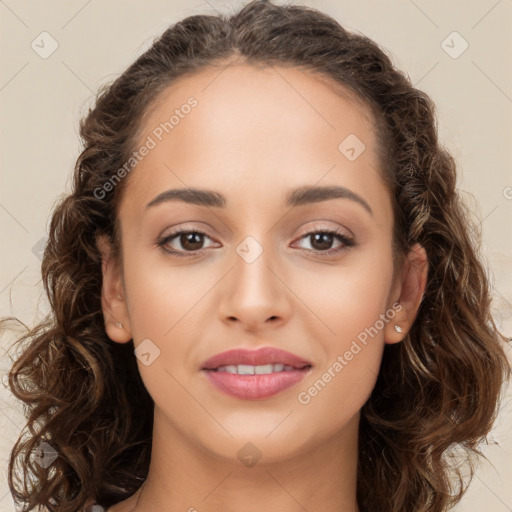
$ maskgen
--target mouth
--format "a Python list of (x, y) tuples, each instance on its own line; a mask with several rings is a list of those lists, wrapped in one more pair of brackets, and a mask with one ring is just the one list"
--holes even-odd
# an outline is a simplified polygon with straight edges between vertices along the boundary
[(268, 374), (307, 369), (311, 367), (311, 365), (307, 365), (300, 367), (295, 367), (290, 365), (286, 365), (281, 363), (276, 364), (256, 365), (245, 365), (245, 364), (221, 366), (213, 369), (204, 368), (204, 370), (219, 372), (224, 372), (232, 374), (245, 375), (264, 375)]
[(313, 364), (291, 353), (269, 347), (265, 347), (258, 350), (235, 349), (215, 355), (203, 364), (201, 370), (206, 376), (209, 382), (219, 391), (236, 398), (248, 400), (260, 400), (272, 397), (295, 385), (309, 373)]
[(255, 350), (249, 350), (242, 348), (229, 350), (218, 354), (210, 358), (202, 364), (202, 370), (223, 371), (228, 371), (229, 373), (250, 374), (262, 374), (302, 369), (308, 366), (312, 366), (312, 363), (292, 353), (279, 349), (271, 347), (265, 347)]

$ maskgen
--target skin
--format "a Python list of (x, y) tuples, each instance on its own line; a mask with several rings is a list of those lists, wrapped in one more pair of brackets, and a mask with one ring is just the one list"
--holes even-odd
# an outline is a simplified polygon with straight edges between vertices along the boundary
[[(102, 302), (107, 334), (114, 342), (125, 343), (133, 339), (135, 347), (148, 337), (161, 353), (148, 367), (137, 360), (142, 379), (155, 403), (152, 461), (144, 490), (110, 508), (108, 512), (122, 512), (135, 511), (297, 511), (358, 512), (355, 495), (359, 412), (375, 385), (385, 344), (401, 342), (414, 321), (425, 287), (427, 272), (425, 249), (416, 244), (393, 278), (392, 243), (393, 212), (390, 195), (380, 175), (372, 119), (368, 109), (339, 87), (336, 91), (324, 77), (292, 67), (257, 67), (235, 62), (228, 67), (205, 69), (170, 85), (142, 125), (141, 142), (192, 95), (199, 103), (131, 172), (119, 209), (122, 238), (123, 264), (111, 258), (109, 246), (102, 237), (97, 242), (103, 256)], [(206, 358), (235, 347), (253, 349), (264, 346), (278, 347), (311, 361), (312, 372), (296, 386), (266, 400), (242, 400), (220, 393), (199, 370)], [(311, 387), (349, 348), (360, 332), (371, 326), (398, 301), (403, 307), (306, 406), (298, 401), (298, 393)], [(340, 185), (358, 194), (370, 205), (373, 215), (357, 202), (344, 197), (291, 208), (284, 206), (288, 191), (302, 185)], [(225, 195), (226, 208), (207, 207), (175, 201), (145, 209), (147, 204), (166, 189), (198, 187)], [(188, 258), (166, 254), (154, 241), (178, 227), (194, 228), (206, 233), (195, 256)], [(334, 228), (355, 239), (356, 245), (329, 257), (321, 257), (321, 246), (305, 233)], [(367, 148), (352, 162), (337, 147), (349, 134), (356, 134)], [(248, 235), (256, 239), (264, 252), (249, 264), (235, 250)], [(255, 466), (246, 467), (236, 453), (250, 441), (263, 456)], [(186, 253), (178, 237), (166, 245)], [(328, 249), (344, 245), (334, 237)], [(402, 326), (402, 334), (395, 331), (394, 324)]]

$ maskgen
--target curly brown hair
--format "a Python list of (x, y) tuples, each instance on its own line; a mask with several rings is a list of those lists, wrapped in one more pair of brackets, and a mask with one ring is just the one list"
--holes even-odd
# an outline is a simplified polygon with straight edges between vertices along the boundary
[[(453, 507), (465, 493), (464, 480), (456, 464), (446, 457), (455, 445), (470, 455), (482, 455), (478, 447), (493, 426), (503, 387), (511, 372), (503, 348), (507, 340), (493, 322), (489, 280), (478, 252), (480, 236), (456, 190), (456, 167), (453, 157), (438, 141), (435, 105), (425, 93), (413, 87), (407, 76), (395, 68), (385, 51), (367, 37), (346, 31), (334, 19), (307, 6), (275, 5), (268, 1), (252, 1), (233, 15), (194, 15), (172, 25), (116, 80), (99, 90), (95, 104), (79, 125), (84, 147), (76, 162), (72, 192), (60, 200), (53, 213), (42, 263), (42, 277), (52, 310), (45, 320), (16, 340), (22, 350), (9, 373), (9, 385), (14, 396), (25, 404), (29, 436), (20, 435), (12, 450), (9, 463), (9, 487), (16, 501), (24, 502), (27, 511), (42, 505), (51, 511), (76, 512), (94, 500), (108, 507), (131, 496), (147, 476), (152, 442), (153, 402), (144, 385), (135, 362), (133, 340), (125, 344), (113, 343), (106, 334), (101, 302), (102, 260), (95, 241), (100, 233), (108, 236), (117, 256), (121, 253), (117, 209), (127, 178), (102, 198), (97, 192), (130, 157), (145, 115), (162, 91), (178, 78), (209, 65), (225, 65), (233, 58), (252, 64), (296, 66), (319, 73), (351, 91), (372, 109), (376, 123), (383, 177), (393, 201), (395, 255), (400, 259), (417, 242), (425, 248), (429, 262), (427, 287), (414, 324), (402, 343), (386, 345), (376, 386), (361, 411), (357, 492), (361, 512), (441, 512)], [(43, 440), (59, 454), (46, 470), (32, 458)]]

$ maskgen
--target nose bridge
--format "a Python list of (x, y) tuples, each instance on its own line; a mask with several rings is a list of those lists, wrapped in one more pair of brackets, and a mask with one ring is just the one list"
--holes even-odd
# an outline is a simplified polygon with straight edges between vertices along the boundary
[(276, 251), (269, 245), (269, 236), (264, 241), (262, 235), (257, 240), (254, 236), (250, 235), (241, 241), (235, 249), (236, 255), (234, 266), (234, 278), (233, 283), (235, 287), (234, 292), (240, 294), (244, 301), (250, 300), (256, 303), (257, 301), (266, 300), (276, 296), (278, 292), (275, 285), (275, 277), (269, 269), (272, 264), (272, 254)]
[(221, 310), (221, 315), (225, 318), (236, 318), (243, 323), (252, 324), (264, 323), (269, 318), (279, 317), (285, 318), (287, 309), (286, 289), (275, 274), (280, 265), (274, 256), (277, 252), (274, 247), (270, 247), (271, 237), (260, 235), (259, 240), (255, 236), (249, 235), (244, 238), (235, 248), (233, 267)]

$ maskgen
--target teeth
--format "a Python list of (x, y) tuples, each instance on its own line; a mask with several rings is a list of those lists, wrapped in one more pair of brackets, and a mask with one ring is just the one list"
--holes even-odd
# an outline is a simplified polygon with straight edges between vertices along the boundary
[(250, 365), (238, 365), (237, 368), (238, 371), (237, 372), (238, 374), (247, 375), (255, 374), (255, 367)]
[(258, 375), (282, 372), (283, 371), (293, 371), (294, 367), (288, 365), (278, 364), (270, 364), (266, 365), (231, 365), (218, 367), (216, 371), (225, 372), (233, 374), (246, 375)]
[(216, 370), (219, 371), (224, 371), (228, 373), (237, 373), (237, 366), (233, 365), (231, 365), (229, 366), (220, 367)]

